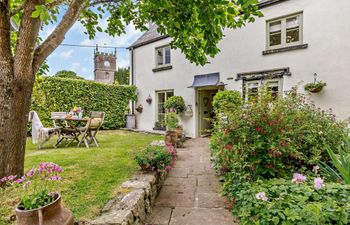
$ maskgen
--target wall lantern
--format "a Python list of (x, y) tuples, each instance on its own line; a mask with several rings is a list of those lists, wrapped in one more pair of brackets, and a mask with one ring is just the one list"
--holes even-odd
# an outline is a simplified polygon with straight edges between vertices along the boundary
[(152, 97), (150, 95), (146, 98), (146, 102), (149, 104), (153, 103), (152, 102)]
[(192, 105), (188, 105), (184, 113), (184, 115), (189, 117), (193, 116), (193, 112)]

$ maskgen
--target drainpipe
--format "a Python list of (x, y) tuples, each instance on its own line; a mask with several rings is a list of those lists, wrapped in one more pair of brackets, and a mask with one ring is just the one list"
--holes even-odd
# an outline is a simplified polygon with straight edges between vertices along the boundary
[[(131, 85), (134, 85), (135, 84), (134, 77), (134, 48), (130, 48), (131, 54)], [(134, 115), (135, 111), (135, 103), (133, 100), (132, 105), (132, 115)]]

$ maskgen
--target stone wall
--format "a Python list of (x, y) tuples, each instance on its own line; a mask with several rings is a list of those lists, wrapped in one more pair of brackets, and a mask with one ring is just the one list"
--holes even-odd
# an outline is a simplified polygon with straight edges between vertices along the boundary
[(143, 225), (145, 220), (146, 214), (151, 212), (155, 199), (161, 188), (167, 175), (167, 172), (157, 173), (144, 173), (140, 172), (136, 174), (131, 179), (123, 183), (115, 198), (108, 202), (105, 206), (102, 211), (103, 214), (90, 223), (93, 225)]

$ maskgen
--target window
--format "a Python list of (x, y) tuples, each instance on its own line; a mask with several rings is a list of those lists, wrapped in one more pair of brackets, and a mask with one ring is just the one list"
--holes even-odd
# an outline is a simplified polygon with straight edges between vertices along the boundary
[(163, 124), (165, 116), (165, 110), (164, 105), (167, 99), (173, 96), (174, 96), (174, 94), (173, 90), (169, 90), (165, 91), (162, 91), (156, 92), (157, 100), (157, 121)]
[(107, 71), (105, 74), (105, 80), (109, 80), (110, 78), (109, 73)]
[(282, 79), (280, 78), (276, 79), (266, 79), (258, 80), (246, 81), (245, 86), (244, 84), (245, 92), (245, 100), (248, 101), (253, 101), (257, 99), (258, 97), (259, 90), (262, 86), (266, 85), (268, 89), (272, 92), (272, 96), (275, 98), (279, 98), (278, 97), (282, 92)]
[(161, 47), (156, 49), (156, 66), (159, 67), (169, 65), (171, 64), (171, 51), (170, 46), (164, 46), (166, 47)]
[(273, 20), (267, 21), (267, 49), (281, 48), (286, 47), (302, 44), (302, 13), (300, 13)]

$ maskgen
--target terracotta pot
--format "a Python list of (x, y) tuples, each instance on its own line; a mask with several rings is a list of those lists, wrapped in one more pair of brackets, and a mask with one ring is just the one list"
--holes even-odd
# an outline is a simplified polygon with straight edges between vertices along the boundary
[(172, 143), (170, 144), (174, 145), (176, 144), (177, 138), (178, 135), (176, 131), (166, 131), (165, 136), (165, 142), (168, 143)]
[(19, 225), (73, 225), (73, 215), (71, 211), (65, 208), (62, 208), (61, 203), (61, 196), (58, 194), (56, 200), (48, 205), (37, 209), (29, 210), (23, 210), (16, 208), (16, 224)]
[(317, 93), (321, 91), (323, 87), (318, 87), (320, 88), (316, 88), (309, 91), (312, 93)]
[(183, 134), (183, 128), (176, 128), (175, 130), (177, 134), (177, 139), (181, 139)]

